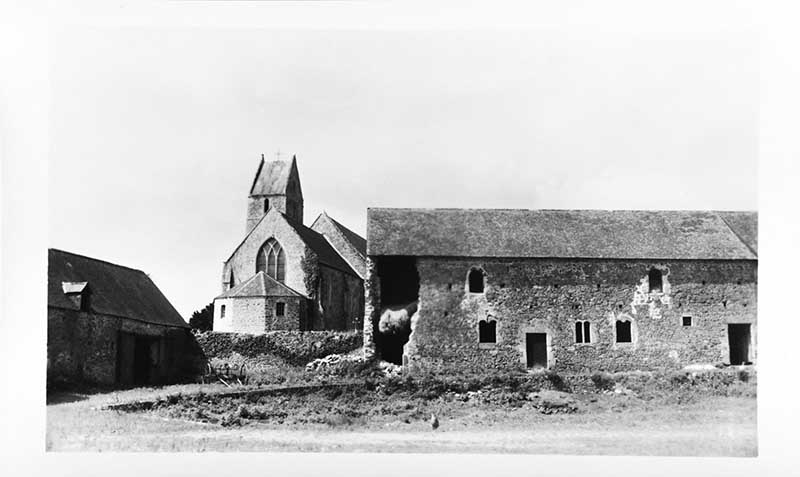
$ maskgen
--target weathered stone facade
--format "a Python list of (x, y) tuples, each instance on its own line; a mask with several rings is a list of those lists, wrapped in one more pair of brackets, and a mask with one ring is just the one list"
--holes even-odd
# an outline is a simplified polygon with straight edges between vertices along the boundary
[[(670, 369), (693, 364), (739, 364), (756, 362), (757, 324), (757, 215), (746, 212), (545, 211), (432, 209), (369, 209), (368, 214), (368, 257), (366, 265), (365, 352), (415, 369), (502, 370), (541, 368), (567, 372), (579, 372)], [(379, 326), (395, 306), (418, 301), (407, 330)]]
[[(191, 334), (188, 329), (176, 328), (136, 321), (115, 316), (55, 308), (50, 307), (48, 311), (48, 332), (47, 357), (48, 383), (87, 383), (108, 385), (159, 384), (178, 382), (193, 372), (192, 366), (195, 360)], [(121, 351), (125, 335), (147, 339), (151, 363), (145, 382), (137, 382), (134, 375), (134, 354)]]
[[(409, 365), (428, 367), (451, 366), (474, 370), (526, 368), (525, 333), (547, 333), (547, 368), (571, 372), (674, 368), (696, 363), (729, 363), (728, 323), (750, 323), (752, 331), (751, 361), (755, 362), (756, 318), (756, 269), (754, 264), (744, 261), (674, 261), (570, 260), (545, 259), (533, 260), (476, 260), (449, 258), (419, 258), (417, 264), (420, 276), (419, 313), (405, 350)], [(485, 270), (486, 284), (484, 293), (469, 293), (466, 289), (466, 275), (473, 266)], [(648, 272), (653, 266), (666, 270), (664, 292), (648, 292), (647, 287)], [(480, 320), (496, 320), (496, 344), (479, 343), (478, 329)], [(618, 319), (632, 321), (631, 343), (616, 343), (615, 324)], [(588, 320), (591, 330), (589, 343), (576, 343), (575, 323)], [(692, 317), (692, 326), (683, 326), (683, 316)]]
[[(218, 317), (215, 323), (215, 331), (224, 332), (233, 332), (259, 334), (268, 331), (306, 329), (300, 319), (307, 314), (305, 308), (307, 300), (300, 297), (284, 296), (286, 297), (234, 297), (217, 299), (214, 303), (214, 315)], [(279, 315), (278, 304), (283, 304), (283, 314)], [(221, 312), (224, 305), (225, 313)]]

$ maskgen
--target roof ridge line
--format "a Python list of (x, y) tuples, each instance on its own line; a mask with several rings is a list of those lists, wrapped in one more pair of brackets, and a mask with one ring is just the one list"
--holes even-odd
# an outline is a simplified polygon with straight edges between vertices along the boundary
[(235, 248), (228, 258), (223, 263), (228, 263), (233, 257), (239, 249), (244, 243), (260, 224), (267, 216), (273, 208), (270, 208), (256, 223), (253, 227), (245, 236)]
[(134, 268), (100, 259), (76, 253), (54, 248), (50, 247), (49, 250), (70, 255), (79, 257), (97, 262), (103, 263), (109, 265), (116, 267), (127, 269), (133, 271), (142, 273), (147, 276), (147, 273), (142, 270)]

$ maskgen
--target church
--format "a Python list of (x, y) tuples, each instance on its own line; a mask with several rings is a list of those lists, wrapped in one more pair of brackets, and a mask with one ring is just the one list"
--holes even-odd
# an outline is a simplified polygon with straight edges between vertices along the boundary
[(364, 275), (366, 268), (366, 240), (323, 212), (309, 227), (304, 225), (303, 197), (296, 157), (288, 161), (265, 161), (263, 155), (249, 191), (244, 237), (224, 262), (221, 277), (221, 294), (214, 299), (213, 331), (257, 334), (281, 330), (353, 330), (362, 328), (364, 312)]

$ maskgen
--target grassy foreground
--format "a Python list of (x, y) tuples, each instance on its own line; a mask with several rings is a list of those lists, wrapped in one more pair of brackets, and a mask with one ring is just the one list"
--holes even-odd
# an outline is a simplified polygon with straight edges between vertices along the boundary
[[(697, 392), (686, 382), (671, 390), (630, 389), (622, 387), (565, 392), (514, 385), (477, 386), (473, 389), (402, 385), (351, 383), (342, 386), (274, 391), (258, 386), (243, 389), (237, 396), (221, 385), (189, 385), (89, 395), (53, 395), (48, 406), (46, 448), (50, 451), (194, 451), (434, 452), (567, 454), (598, 455), (757, 456), (757, 439), (755, 382), (736, 382), (717, 393)], [(431, 413), (437, 416), (440, 426), (434, 430), (429, 423)]]

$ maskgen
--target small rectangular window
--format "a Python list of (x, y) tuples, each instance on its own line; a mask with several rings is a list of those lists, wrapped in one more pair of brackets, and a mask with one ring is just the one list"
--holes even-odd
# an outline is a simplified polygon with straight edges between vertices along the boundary
[(685, 315), (682, 318), (682, 322), (683, 326), (687, 327), (689, 326), (693, 326), (692, 317), (693, 316)]
[(479, 343), (496, 343), (496, 321), (494, 320), (487, 321), (481, 320), (479, 323)]
[(631, 336), (631, 321), (616, 321), (616, 343), (628, 343), (632, 341)]
[(224, 318), (225, 316), (226, 309), (226, 305), (221, 305), (220, 310), (220, 318)]
[(285, 315), (285, 303), (279, 302), (277, 303), (276, 304), (276, 316), (281, 317)]
[(590, 330), (591, 326), (589, 321), (577, 321), (575, 324), (575, 343), (591, 343), (591, 337)]

